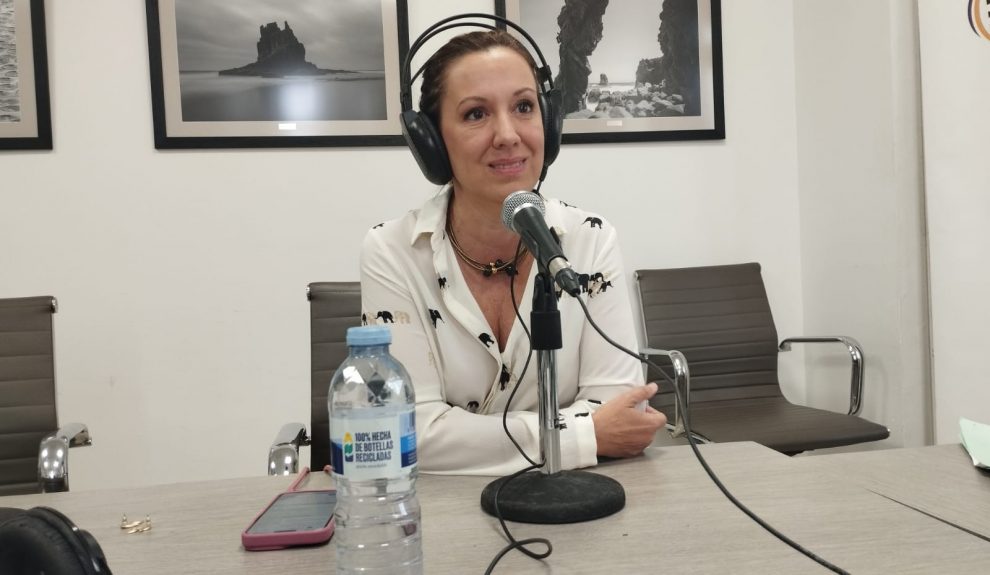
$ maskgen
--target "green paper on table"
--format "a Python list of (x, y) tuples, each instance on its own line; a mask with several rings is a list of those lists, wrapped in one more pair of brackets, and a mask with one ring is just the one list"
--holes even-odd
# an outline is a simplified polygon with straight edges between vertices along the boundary
[(990, 425), (980, 423), (960, 417), (960, 436), (961, 442), (968, 452), (973, 461), (974, 466), (986, 469), (990, 469)]

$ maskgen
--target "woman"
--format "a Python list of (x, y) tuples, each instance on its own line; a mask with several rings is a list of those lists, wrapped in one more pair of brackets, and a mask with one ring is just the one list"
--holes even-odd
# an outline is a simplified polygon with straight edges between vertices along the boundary
[[(408, 368), (415, 388), (419, 467), (424, 472), (506, 475), (527, 465), (503, 432), (501, 414), (525, 363), (530, 344), (513, 308), (510, 281), (523, 319), (529, 317), (536, 266), (530, 253), (517, 251), (520, 237), (503, 226), (500, 216), (503, 200), (512, 192), (534, 188), (543, 166), (544, 142), (533, 58), (522, 44), (504, 31), (485, 31), (456, 36), (429, 59), (424, 69), (420, 108), (438, 127), (448, 153), (453, 174), (452, 182), (418, 210), (372, 229), (365, 238), (362, 255), (362, 308), (366, 320), (389, 322), (393, 335), (392, 353)], [(640, 363), (613, 348), (588, 326), (578, 303), (566, 295), (559, 300), (564, 346), (557, 354), (558, 397), (565, 426), (560, 435), (562, 468), (594, 466), (598, 456), (625, 457), (641, 453), (667, 418), (651, 408), (637, 408), (656, 392), (655, 385), (644, 386)], [(581, 277), (591, 315), (609, 335), (628, 347), (637, 346), (622, 266), (614, 231), (602, 218), (556, 201), (546, 201), (546, 220), (559, 234), (564, 251)], [(509, 409), (508, 428), (534, 460), (539, 457), (536, 365), (533, 361)]]

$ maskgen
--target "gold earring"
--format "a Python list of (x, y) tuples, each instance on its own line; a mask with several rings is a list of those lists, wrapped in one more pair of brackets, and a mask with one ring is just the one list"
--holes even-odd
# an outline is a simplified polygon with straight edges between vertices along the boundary
[(130, 534), (148, 531), (152, 528), (152, 523), (149, 515), (145, 519), (140, 521), (128, 522), (125, 514), (121, 521), (120, 528)]

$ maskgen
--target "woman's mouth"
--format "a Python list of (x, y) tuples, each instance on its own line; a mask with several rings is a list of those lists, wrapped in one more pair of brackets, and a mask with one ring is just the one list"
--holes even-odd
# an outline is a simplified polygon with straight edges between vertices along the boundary
[(524, 168), (526, 163), (526, 159), (514, 159), (502, 160), (490, 163), (489, 166), (496, 172), (502, 174), (510, 175), (520, 173)]

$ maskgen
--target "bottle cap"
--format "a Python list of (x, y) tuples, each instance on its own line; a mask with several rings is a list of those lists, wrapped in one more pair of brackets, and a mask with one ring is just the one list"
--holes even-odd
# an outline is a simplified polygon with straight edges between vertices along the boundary
[(373, 346), (386, 345), (391, 343), (391, 332), (387, 326), (356, 326), (347, 329), (346, 340), (348, 346)]

